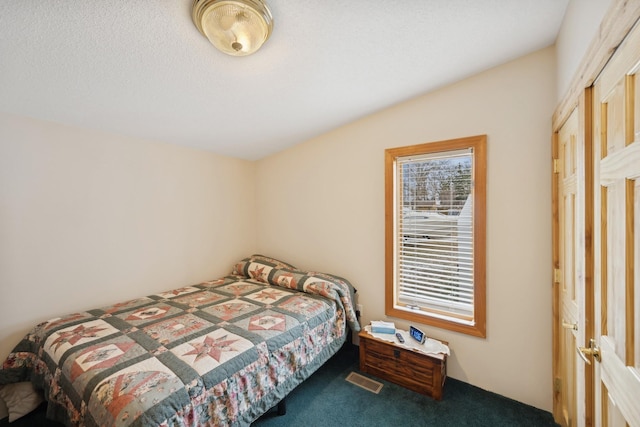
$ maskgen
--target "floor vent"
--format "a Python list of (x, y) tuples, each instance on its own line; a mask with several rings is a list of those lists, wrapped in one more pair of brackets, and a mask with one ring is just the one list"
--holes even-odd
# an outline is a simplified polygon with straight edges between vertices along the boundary
[(346, 381), (365, 389), (371, 392), (378, 394), (382, 388), (383, 384), (379, 382), (375, 381), (357, 373), (352, 372), (346, 377)]

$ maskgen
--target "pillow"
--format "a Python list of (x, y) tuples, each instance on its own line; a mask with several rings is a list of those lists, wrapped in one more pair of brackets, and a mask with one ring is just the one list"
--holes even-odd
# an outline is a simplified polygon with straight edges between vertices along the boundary
[(19, 382), (0, 386), (0, 399), (4, 400), (8, 410), (9, 415), (8, 419), (10, 423), (18, 419), (36, 409), (43, 401), (41, 393), (35, 389), (30, 382)]
[(276, 269), (269, 279), (269, 283), (278, 286), (293, 289), (303, 290), (302, 288), (298, 288), (298, 286), (306, 277), (307, 273), (305, 272), (294, 270)]
[(250, 257), (243, 259), (234, 266), (232, 274), (254, 279), (263, 282), (267, 283), (269, 274), (274, 269), (281, 269), (296, 270), (296, 267), (280, 260), (262, 255), (255, 254)]
[(267, 281), (272, 285), (299, 290), (307, 293), (321, 295), (335, 301), (344, 312), (346, 319), (353, 331), (358, 332), (360, 328), (355, 311), (354, 295), (356, 291), (349, 281), (336, 275), (316, 272), (307, 272), (295, 270), (271, 269), (263, 281)]
[(251, 257), (242, 260), (234, 266), (232, 274), (242, 276), (263, 283), (297, 290), (313, 294), (321, 295), (334, 300), (344, 312), (346, 319), (353, 331), (358, 332), (360, 328), (355, 312), (354, 301), (355, 288), (345, 279), (331, 274), (301, 271), (289, 264), (279, 260), (254, 253)]

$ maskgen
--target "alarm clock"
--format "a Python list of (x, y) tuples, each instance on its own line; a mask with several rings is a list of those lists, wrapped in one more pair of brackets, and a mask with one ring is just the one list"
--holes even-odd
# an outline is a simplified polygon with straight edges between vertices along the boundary
[(421, 344), (423, 344), (427, 338), (425, 333), (419, 329), (414, 327), (415, 326), (410, 326), (409, 334), (410, 336)]

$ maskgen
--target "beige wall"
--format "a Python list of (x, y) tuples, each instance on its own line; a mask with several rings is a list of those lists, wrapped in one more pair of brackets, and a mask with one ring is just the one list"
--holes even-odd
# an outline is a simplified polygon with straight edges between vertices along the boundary
[(450, 376), (546, 410), (552, 408), (551, 363), (551, 243), (550, 118), (555, 105), (555, 48), (548, 48), (458, 83), (395, 106), (258, 162), (257, 175), (259, 250), (287, 260), (303, 268), (322, 269), (349, 278), (359, 290), (359, 301), (363, 306), (363, 324), (375, 319), (394, 320), (397, 326), (406, 328), (408, 324), (397, 319), (387, 319), (384, 314), (384, 149), (388, 148), (480, 134), (488, 134), (487, 255), (487, 339), (481, 339), (424, 326), (427, 334), (449, 341), (453, 353), (448, 365)]
[(195, 283), (228, 274), (234, 262), (254, 251), (254, 164), (193, 149), (82, 130), (0, 113), (0, 358), (4, 359), (11, 349), (33, 325), (48, 318)]
[(557, 67), (557, 79), (558, 85), (557, 98), (559, 102), (567, 93), (575, 73), (592, 41), (597, 34), (602, 20), (613, 0), (570, 0), (563, 21), (556, 43)]

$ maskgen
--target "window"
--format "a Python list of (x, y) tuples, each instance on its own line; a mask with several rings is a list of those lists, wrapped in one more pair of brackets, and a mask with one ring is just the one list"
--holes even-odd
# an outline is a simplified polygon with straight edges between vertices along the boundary
[(486, 337), (485, 267), (486, 135), (389, 149), (385, 150), (386, 256), (385, 312), (389, 316), (448, 329), (480, 337)]

